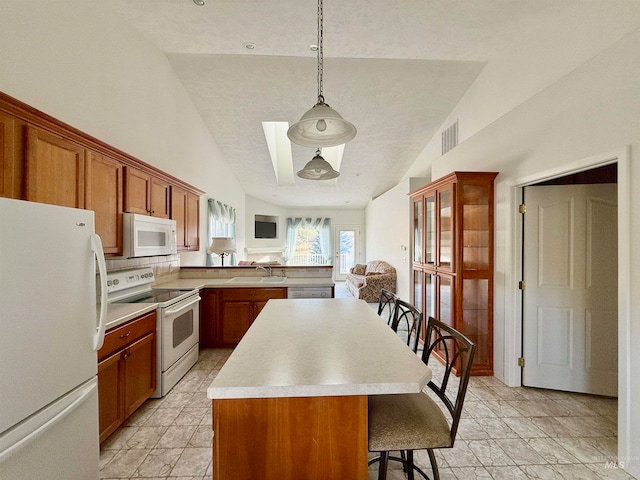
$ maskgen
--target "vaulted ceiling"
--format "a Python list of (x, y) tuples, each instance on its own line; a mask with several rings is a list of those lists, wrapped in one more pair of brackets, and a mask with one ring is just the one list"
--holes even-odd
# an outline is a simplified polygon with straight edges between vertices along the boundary
[[(205, 0), (202, 7), (190, 0), (103, 0), (107, 4), (158, 47), (166, 55), (225, 158), (247, 194), (278, 205), (361, 208), (374, 198), (397, 184), (486, 65), (500, 56), (505, 49), (520, 44), (529, 46), (548, 36), (572, 35), (572, 29), (586, 28), (607, 1), (563, 0), (376, 0), (360, 1), (326, 0), (324, 4), (324, 93), (326, 102), (357, 127), (358, 135), (346, 145), (338, 180), (327, 185), (297, 178), (293, 186), (278, 186), (262, 126), (262, 121), (296, 122), (316, 101), (316, 54), (309, 47), (317, 43), (317, 3), (312, 0)], [(291, 145), (294, 172), (301, 169), (314, 155), (314, 149)], [(544, 55), (531, 59), (536, 68), (546, 68)]]

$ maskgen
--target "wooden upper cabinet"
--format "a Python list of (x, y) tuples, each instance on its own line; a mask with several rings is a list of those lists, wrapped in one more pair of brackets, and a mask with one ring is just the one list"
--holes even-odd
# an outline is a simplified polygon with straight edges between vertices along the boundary
[(187, 200), (186, 209), (187, 213), (186, 230), (187, 243), (188, 249), (198, 251), (199, 249), (199, 214), (200, 196), (191, 192), (187, 192)]
[(187, 191), (186, 189), (173, 185), (171, 187), (171, 218), (176, 220), (177, 244), (178, 250), (199, 250), (199, 196)]
[(151, 188), (150, 192), (151, 204), (151, 215), (160, 218), (170, 218), (170, 186), (168, 182), (159, 179), (155, 177), (151, 176), (151, 183), (150, 181)]
[(105, 254), (122, 254), (123, 224), (123, 165), (119, 162), (97, 153), (88, 150), (85, 167), (85, 208), (95, 212), (95, 231), (101, 238)]
[(134, 168), (126, 166), (124, 169), (125, 179), (124, 186), (125, 190), (124, 197), (124, 210), (129, 213), (135, 213), (145, 215), (149, 215), (151, 212), (150, 202), (151, 180), (150, 175)]
[(18, 129), (18, 123), (13, 116), (0, 112), (0, 196), (12, 198), (21, 198), (21, 185), (20, 185), (22, 166), (22, 156), (20, 153), (19, 144), (20, 136), (16, 133)]
[(170, 187), (169, 183), (140, 170), (130, 167), (125, 167), (125, 178), (124, 211), (131, 213), (135, 213), (163, 218), (169, 218), (170, 214), (169, 208), (170, 206)]
[(26, 133), (26, 200), (77, 208), (84, 208), (84, 182), (85, 152), (84, 148), (70, 141), (28, 125)]

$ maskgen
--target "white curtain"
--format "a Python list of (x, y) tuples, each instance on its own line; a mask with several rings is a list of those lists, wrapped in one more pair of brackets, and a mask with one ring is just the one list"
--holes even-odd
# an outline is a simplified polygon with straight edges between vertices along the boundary
[[(210, 198), (208, 201), (208, 242), (210, 243), (212, 237), (228, 237), (233, 238), (235, 244), (235, 232), (236, 212), (234, 208), (219, 201)], [(214, 266), (214, 258), (218, 256), (214, 254), (207, 254), (207, 266)], [(236, 265), (236, 253), (229, 255), (228, 265)]]
[(286, 248), (285, 257), (285, 263), (289, 264), (294, 255), (296, 250), (297, 234), (297, 229), (307, 229), (312, 228), (318, 230), (319, 236), (319, 242), (321, 254), (324, 258), (324, 264), (331, 265), (333, 257), (331, 253), (331, 233), (330, 218), (321, 217), (317, 218), (287, 218)]

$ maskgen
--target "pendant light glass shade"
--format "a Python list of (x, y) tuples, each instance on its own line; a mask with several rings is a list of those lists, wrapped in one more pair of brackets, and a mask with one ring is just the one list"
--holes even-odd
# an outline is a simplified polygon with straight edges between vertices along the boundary
[(357, 132), (354, 125), (343, 119), (341, 115), (325, 103), (323, 93), (323, 1), (318, 0), (318, 39), (317, 62), (317, 76), (318, 88), (317, 103), (302, 116), (300, 120), (288, 129), (287, 135), (291, 142), (306, 147), (329, 147), (344, 144), (354, 138)]
[(337, 177), (341, 174), (332, 168), (332, 167), (320, 154), (319, 148), (312, 160), (307, 163), (303, 169), (297, 172), (298, 177), (311, 180), (321, 180), (332, 179)]
[(307, 147), (329, 147), (344, 144), (354, 138), (357, 132), (356, 127), (349, 122), (343, 119), (341, 115), (324, 102), (319, 102), (304, 114), (299, 121), (290, 127), (287, 132), (287, 136), (293, 143)]

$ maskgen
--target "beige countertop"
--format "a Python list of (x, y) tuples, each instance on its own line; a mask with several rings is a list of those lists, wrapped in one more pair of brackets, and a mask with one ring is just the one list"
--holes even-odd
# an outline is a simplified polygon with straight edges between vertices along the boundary
[(230, 278), (209, 278), (187, 279), (178, 279), (154, 285), (155, 288), (197, 289), (206, 288), (258, 288), (281, 287), (335, 287), (332, 278), (288, 277), (285, 281), (280, 283), (253, 282), (241, 283), (229, 283)]
[(156, 303), (110, 303), (107, 307), (107, 317), (106, 330), (108, 330), (144, 314), (156, 309), (157, 305)]
[(361, 395), (420, 392), (431, 378), (431, 371), (364, 301), (353, 299), (283, 299), (269, 301), (229, 358), (207, 390), (208, 398), (213, 399)]
[[(254, 282), (242, 283), (228, 283), (228, 278), (223, 279), (209, 278), (187, 279), (178, 279), (156, 284), (153, 288), (167, 288), (188, 290), (191, 289), (214, 288), (247, 288), (292, 287), (333, 287), (335, 282), (330, 278), (314, 278), (302, 277), (300, 278), (287, 278), (284, 282), (278, 283), (258, 283)], [(157, 303), (109, 303), (107, 309), (107, 316), (106, 331), (128, 321), (153, 310), (157, 307)]]

